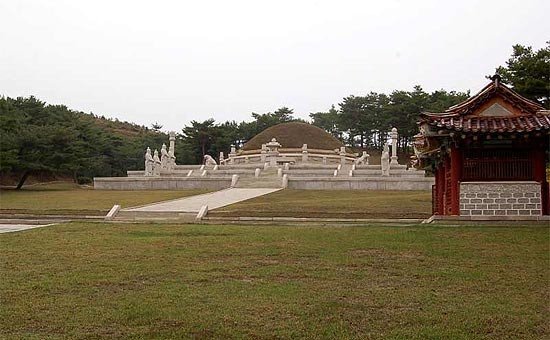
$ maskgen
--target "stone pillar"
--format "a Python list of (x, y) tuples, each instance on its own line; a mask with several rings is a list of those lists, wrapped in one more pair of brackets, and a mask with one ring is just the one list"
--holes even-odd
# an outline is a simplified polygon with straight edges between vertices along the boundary
[(235, 145), (231, 145), (231, 150), (229, 154), (229, 163), (232, 164), (234, 163), (234, 158), (236, 157), (237, 153), (236, 154), (236, 149)]
[(391, 154), (392, 152), (390, 164), (393, 165), (398, 165), (397, 148), (398, 133), (396, 127), (392, 128), (390, 135), (392, 143), (392, 147)]
[(175, 132), (170, 132), (169, 135), (169, 152), (171, 152), (174, 156), (175, 154), (175, 141), (176, 137)]
[(345, 160), (346, 152), (345, 147), (341, 147), (340, 150), (339, 154), (340, 156), (340, 162), (343, 166), (346, 162), (346, 158)]
[(302, 163), (307, 163), (308, 161), (308, 155), (307, 144), (303, 144), (302, 149)]
[(233, 188), (235, 187), (239, 179), (239, 175), (235, 174), (233, 174), (232, 177), (232, 179), (230, 187)]
[(219, 153), (219, 164), (223, 164), (224, 162), (224, 153), (223, 151)]
[(288, 186), (288, 175), (286, 174), (284, 174), (282, 180), (282, 186), (283, 188), (287, 188)]
[(266, 144), (262, 144), (261, 149), (261, 157), (260, 155), (261, 159), (260, 160), (262, 163), (266, 161), (266, 159), (267, 149)]

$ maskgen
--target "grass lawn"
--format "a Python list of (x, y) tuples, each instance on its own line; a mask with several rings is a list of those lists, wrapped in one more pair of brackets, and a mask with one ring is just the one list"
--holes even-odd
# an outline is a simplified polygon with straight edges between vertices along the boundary
[(354, 190), (346, 191), (310, 190), (293, 190), (288, 189), (277, 192), (210, 211), (208, 216), (243, 216), (282, 217), (322, 217), (345, 218), (428, 218), (431, 214), (431, 192), (425, 191), (378, 191)]
[(312, 338), (351, 338), (442, 339), (511, 338), (540, 339), (549, 337), (548, 284), (550, 277), (549, 227), (445, 227), (429, 226), (407, 227), (320, 227), (173, 225), (72, 223), (0, 235), (0, 337), (34, 339), (57, 338)]
[(121, 204), (123, 208), (198, 194), (208, 192), (204, 190), (180, 190), (176, 191), (160, 190), (124, 191), (95, 190), (91, 188), (85, 189), (71, 183), (55, 183), (57, 184), (30, 186), (21, 190), (0, 190), (0, 213), (50, 214), (93, 215), (105, 215), (114, 204)]

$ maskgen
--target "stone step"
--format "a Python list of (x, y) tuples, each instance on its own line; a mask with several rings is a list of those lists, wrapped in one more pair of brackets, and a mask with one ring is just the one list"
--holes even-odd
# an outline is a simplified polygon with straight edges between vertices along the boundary
[(166, 220), (168, 219), (173, 220), (186, 221), (190, 222), (194, 221), (197, 215), (197, 212), (189, 212), (167, 211), (135, 211), (121, 210), (114, 219), (114, 221), (145, 221)]
[(282, 179), (277, 177), (260, 177), (258, 178), (240, 178), (235, 187), (238, 188), (282, 188)]

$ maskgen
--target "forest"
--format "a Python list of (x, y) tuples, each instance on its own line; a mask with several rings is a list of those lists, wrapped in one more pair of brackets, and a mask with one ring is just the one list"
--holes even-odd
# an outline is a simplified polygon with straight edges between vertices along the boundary
[[(32, 96), (13, 98), (2, 96), (0, 100), (0, 176), (14, 176), (18, 177), (17, 188), (21, 188), (29, 176), (38, 172), (60, 173), (71, 177), (75, 182), (88, 183), (96, 176), (123, 176), (128, 169), (143, 169), (143, 154), (146, 147), (158, 148), (168, 141), (168, 136), (157, 123), (147, 127), (72, 110), (62, 105), (49, 105)], [(397, 90), (387, 93), (367, 92), (363, 95), (350, 95), (333, 105), (325, 112), (309, 112), (309, 122), (324, 129), (358, 152), (362, 150), (380, 149), (388, 131), (394, 126), (400, 132), (399, 147), (406, 152), (410, 152), (412, 136), (417, 133), (416, 119), (421, 112), (441, 112), (451, 106), (468, 98), (470, 93), (443, 89), (431, 92), (424, 91), (421, 86), (415, 86), (411, 91)], [(176, 153), (178, 164), (198, 164), (205, 153), (217, 157), (220, 151), (228, 152), (231, 145), (241, 146), (248, 140), (268, 127), (285, 122), (301, 120), (295, 117), (293, 109), (282, 107), (272, 112), (251, 114), (251, 120), (240, 122), (233, 121), (217, 122), (212, 119), (201, 121), (192, 121), (177, 132)], [(521, 94), (550, 108), (550, 43), (536, 52), (530, 47), (515, 45), (506, 65), (495, 68), (504, 81)]]

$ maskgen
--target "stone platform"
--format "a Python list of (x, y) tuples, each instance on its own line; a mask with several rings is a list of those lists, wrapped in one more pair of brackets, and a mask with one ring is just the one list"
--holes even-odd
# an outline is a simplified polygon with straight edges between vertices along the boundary
[(217, 166), (179, 165), (172, 172), (161, 172), (160, 176), (144, 176), (142, 171), (128, 171), (128, 177), (116, 177), (94, 178), (94, 188), (104, 190), (170, 190), (199, 189), (222, 190), (233, 186), (239, 188), (284, 188), (311, 190), (431, 190), (435, 178), (425, 176), (425, 172), (420, 170), (409, 170), (403, 165), (390, 165), (389, 176), (382, 176), (380, 165), (320, 164), (273, 166), (254, 164), (244, 164), (242, 165), (221, 165)]

